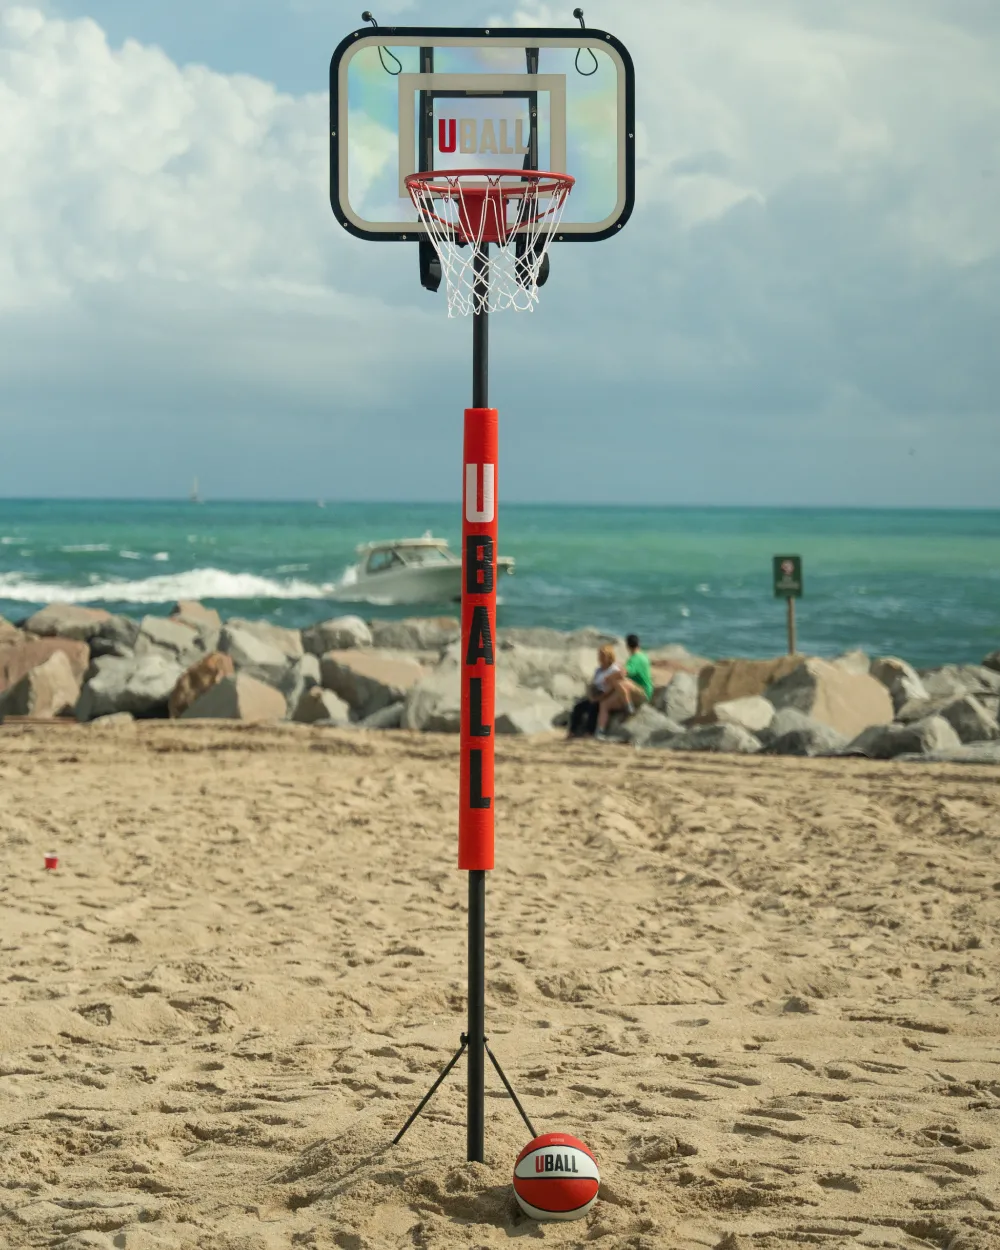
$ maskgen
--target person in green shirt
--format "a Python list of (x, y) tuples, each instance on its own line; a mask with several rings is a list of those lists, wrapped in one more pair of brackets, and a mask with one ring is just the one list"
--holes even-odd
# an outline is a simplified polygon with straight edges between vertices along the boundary
[(626, 639), (626, 643), (629, 653), (629, 658), (626, 665), (626, 677), (644, 692), (646, 701), (652, 701), (654, 686), (649, 658), (640, 648), (640, 638), (635, 634), (629, 634)]

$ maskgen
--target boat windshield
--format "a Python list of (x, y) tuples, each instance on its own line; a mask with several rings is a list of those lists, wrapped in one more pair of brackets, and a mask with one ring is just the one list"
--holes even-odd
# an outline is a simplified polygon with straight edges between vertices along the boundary
[(436, 547), (415, 547), (404, 549), (401, 553), (407, 565), (414, 566), (437, 566), (458, 564), (458, 558), (449, 550)]

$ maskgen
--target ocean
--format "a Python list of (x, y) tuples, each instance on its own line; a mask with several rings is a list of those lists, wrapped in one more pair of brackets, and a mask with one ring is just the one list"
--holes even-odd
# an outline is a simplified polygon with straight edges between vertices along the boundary
[[(676, 642), (706, 656), (769, 656), (785, 651), (785, 607), (772, 593), (771, 558), (778, 553), (802, 555), (805, 593), (797, 606), (799, 650), (824, 656), (859, 647), (873, 655), (896, 654), (923, 668), (944, 663), (975, 663), (1000, 646), (1000, 511), (685, 508), (506, 505), (501, 510), (501, 553), (515, 557), (516, 574), (501, 581), (500, 625), (545, 625), (567, 630), (589, 624), (619, 633), (638, 632), (647, 647)], [(166, 614), (177, 598), (199, 599), (227, 616), (263, 617), (289, 627), (348, 612), (374, 617), (454, 613), (454, 604), (407, 607), (329, 602), (329, 589), (343, 575), (359, 542), (432, 533), (458, 546), (460, 518), (457, 504), (296, 503), (0, 500), (0, 614), (16, 622), (47, 602), (69, 601), (133, 615)]]

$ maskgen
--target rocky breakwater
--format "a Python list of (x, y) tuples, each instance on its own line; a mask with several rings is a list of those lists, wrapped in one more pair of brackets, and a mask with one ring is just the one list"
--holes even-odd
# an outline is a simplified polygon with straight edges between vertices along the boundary
[[(302, 631), (240, 618), (225, 619), (199, 603), (182, 602), (166, 617), (127, 618), (96, 609), (54, 603), (15, 625), (0, 619), (0, 715), (8, 720), (58, 718), (110, 724), (137, 718), (191, 720), (287, 721), (320, 726), (453, 733), (459, 732), (459, 622), (452, 617), (367, 622), (353, 615), (324, 620)], [(635, 748), (796, 755), (854, 755), (877, 759), (1000, 761), (1000, 651), (986, 657), (981, 665), (950, 665), (919, 672), (897, 656), (872, 658), (855, 651), (830, 659), (802, 656), (711, 661), (676, 645), (649, 651), (656, 687), (652, 703), (611, 726), (611, 738)], [(544, 734), (565, 726), (571, 706), (586, 690), (599, 644), (610, 641), (624, 656), (623, 641), (590, 628), (567, 633), (542, 628), (498, 630), (496, 733)]]

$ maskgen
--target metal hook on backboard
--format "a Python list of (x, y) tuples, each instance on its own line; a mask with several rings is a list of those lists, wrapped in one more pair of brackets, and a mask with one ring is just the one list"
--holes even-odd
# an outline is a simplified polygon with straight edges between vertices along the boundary
[[(580, 66), (579, 61), (581, 53), (584, 49), (578, 49), (575, 58), (575, 67), (578, 73), (582, 76), (591, 76), (597, 72), (599, 64), (593, 50), (587, 49), (594, 63), (592, 71), (583, 71)], [(573, 10), (573, 15), (579, 22), (582, 29), (586, 29), (584, 17), (584, 11), (579, 6)]]
[[(380, 45), (378, 49), (380, 61), (384, 70), (392, 76), (396, 76), (402, 72), (402, 65), (398, 58), (388, 49)], [(363, 21), (372, 23), (373, 28), (378, 29), (378, 23), (372, 14), (370, 10), (364, 10), (361, 16)], [(397, 67), (394, 71), (386, 64), (385, 55), (388, 55), (395, 63)]]

